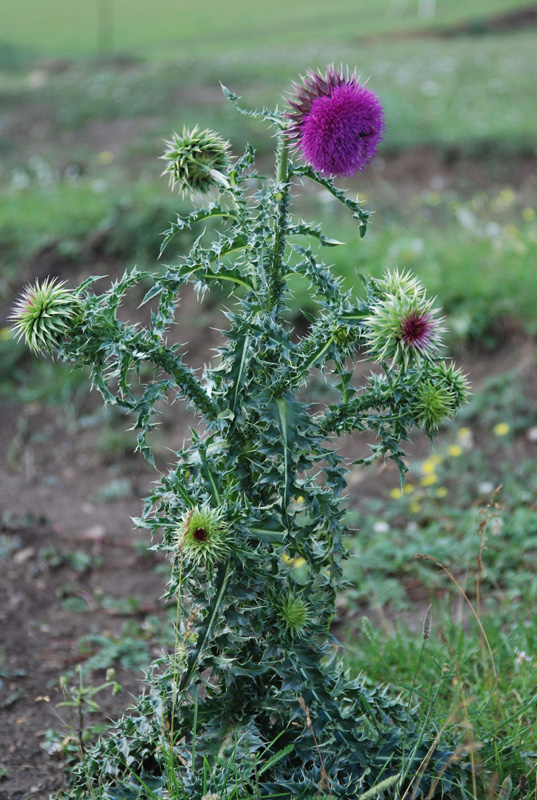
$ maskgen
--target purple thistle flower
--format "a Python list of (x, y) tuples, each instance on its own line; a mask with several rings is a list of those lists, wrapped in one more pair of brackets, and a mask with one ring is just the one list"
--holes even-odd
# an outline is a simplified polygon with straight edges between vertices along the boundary
[(294, 83), (294, 93), (288, 101), (293, 110), (284, 115), (291, 121), (285, 135), (291, 144), (315, 170), (326, 176), (350, 176), (363, 169), (373, 158), (381, 141), (384, 128), (383, 108), (376, 94), (359, 83), (355, 73), (341, 67), (337, 71), (332, 64), (327, 70), (326, 76), (310, 71), (302, 80), (302, 84)]

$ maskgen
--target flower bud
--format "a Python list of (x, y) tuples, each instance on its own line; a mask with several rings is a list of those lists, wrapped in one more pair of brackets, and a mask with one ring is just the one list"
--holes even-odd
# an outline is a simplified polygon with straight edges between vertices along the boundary
[(370, 316), (364, 319), (366, 327), (365, 336), (369, 354), (377, 361), (390, 361), (406, 370), (413, 362), (424, 358), (431, 359), (441, 345), (442, 319), (438, 317), (439, 310), (432, 307), (435, 299), (428, 299), (420, 282), (409, 273), (400, 273), (396, 270), (388, 273), (383, 280), (374, 282), (374, 290), (375, 298), (372, 304)]
[(74, 323), (81, 314), (82, 306), (79, 300), (73, 292), (63, 288), (65, 282), (59, 282), (55, 279), (47, 278), (40, 284), (38, 280), (33, 286), (27, 286), (17, 300), (12, 313), (9, 318), (13, 321), (13, 332), (17, 340), (24, 339), (29, 348), (36, 353), (46, 351), (50, 352), (59, 345), (63, 337), (68, 334)]
[(444, 386), (427, 381), (419, 386), (417, 393), (417, 398), (414, 403), (412, 408), (414, 417), (417, 423), (423, 426), (428, 433), (434, 431), (454, 413), (454, 398), (451, 392)]
[(279, 615), (282, 622), (288, 633), (294, 636), (304, 636), (306, 627), (310, 617), (310, 610), (308, 604), (291, 592), (282, 600), (279, 610)]
[(177, 531), (177, 541), (179, 549), (183, 551), (186, 559), (205, 566), (217, 563), (223, 559), (229, 549), (228, 539), (229, 533), (222, 519), (221, 511), (205, 505), (201, 507), (196, 507), (185, 514)]
[(171, 139), (165, 141), (167, 148), (162, 158), (167, 163), (162, 175), (168, 175), (172, 190), (177, 186), (180, 193), (185, 194), (191, 192), (205, 193), (212, 187), (218, 185), (227, 185), (226, 173), (229, 167), (229, 156), (230, 144), (217, 133), (208, 129), (200, 132), (197, 126), (191, 131), (184, 127), (182, 136), (174, 132)]
[(453, 398), (455, 411), (468, 401), (470, 392), (468, 379), (460, 369), (455, 369), (453, 362), (449, 364), (442, 362), (435, 362), (429, 366), (429, 375), (433, 380), (441, 382), (451, 393)]

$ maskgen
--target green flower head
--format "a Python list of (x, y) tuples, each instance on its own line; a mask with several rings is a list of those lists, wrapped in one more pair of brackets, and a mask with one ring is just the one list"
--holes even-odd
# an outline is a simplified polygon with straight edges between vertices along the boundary
[(46, 351), (51, 352), (69, 332), (77, 318), (81, 315), (82, 306), (79, 300), (73, 292), (63, 288), (65, 282), (59, 282), (55, 279), (47, 278), (40, 284), (38, 280), (33, 286), (27, 286), (16, 302), (10, 318), (13, 322), (13, 331), (17, 340), (24, 339), (29, 348), (36, 353)]
[(172, 190), (177, 186), (180, 193), (184, 194), (196, 192), (205, 193), (212, 187), (218, 185), (228, 185), (226, 176), (229, 166), (229, 156), (230, 144), (217, 133), (207, 129), (200, 132), (197, 126), (193, 130), (183, 129), (182, 136), (174, 132), (171, 139), (165, 141), (167, 148), (162, 158), (167, 163), (162, 175), (168, 175)]
[(398, 296), (403, 294), (409, 297), (417, 297), (425, 293), (425, 289), (421, 281), (408, 270), (401, 271), (397, 268), (387, 271), (383, 278), (375, 282), (376, 288), (384, 295), (393, 295)]
[(185, 514), (177, 531), (177, 543), (187, 559), (201, 565), (211, 565), (220, 562), (229, 550), (229, 532), (222, 519), (221, 511), (205, 505), (201, 507), (196, 507)]

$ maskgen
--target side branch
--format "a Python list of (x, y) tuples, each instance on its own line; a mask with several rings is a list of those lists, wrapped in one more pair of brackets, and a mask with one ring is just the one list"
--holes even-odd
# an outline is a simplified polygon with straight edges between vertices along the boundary
[(377, 393), (366, 392), (354, 398), (345, 404), (331, 408), (319, 416), (316, 420), (318, 426), (323, 435), (327, 435), (334, 433), (351, 432), (355, 430), (365, 430), (367, 427), (364, 417), (366, 412), (372, 410), (379, 411), (386, 406), (386, 402), (385, 398), (379, 397)]

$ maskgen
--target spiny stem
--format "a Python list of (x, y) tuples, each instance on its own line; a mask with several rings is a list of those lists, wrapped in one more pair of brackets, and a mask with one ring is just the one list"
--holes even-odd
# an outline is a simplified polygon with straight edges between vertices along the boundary
[(276, 178), (278, 183), (287, 183), (289, 178), (288, 173), (288, 162), (289, 152), (288, 143), (283, 133), (281, 133), (279, 140), (277, 154), (277, 173)]
[(277, 195), (278, 201), (278, 212), (274, 230), (272, 249), (267, 279), (268, 285), (268, 310), (278, 309), (283, 286), (283, 275), (282, 262), (285, 248), (289, 207), (289, 179), (288, 156), (288, 143), (281, 132), (278, 146), (277, 157), (276, 179), (279, 190)]
[(216, 585), (218, 589), (215, 599), (207, 615), (207, 622), (202, 626), (196, 646), (188, 660), (187, 668), (181, 680), (179, 687), (180, 692), (186, 688), (193, 673), (203, 648), (209, 637), (224, 598), (226, 589), (231, 575), (231, 563), (229, 560), (226, 564), (220, 567), (219, 574), (216, 580)]

